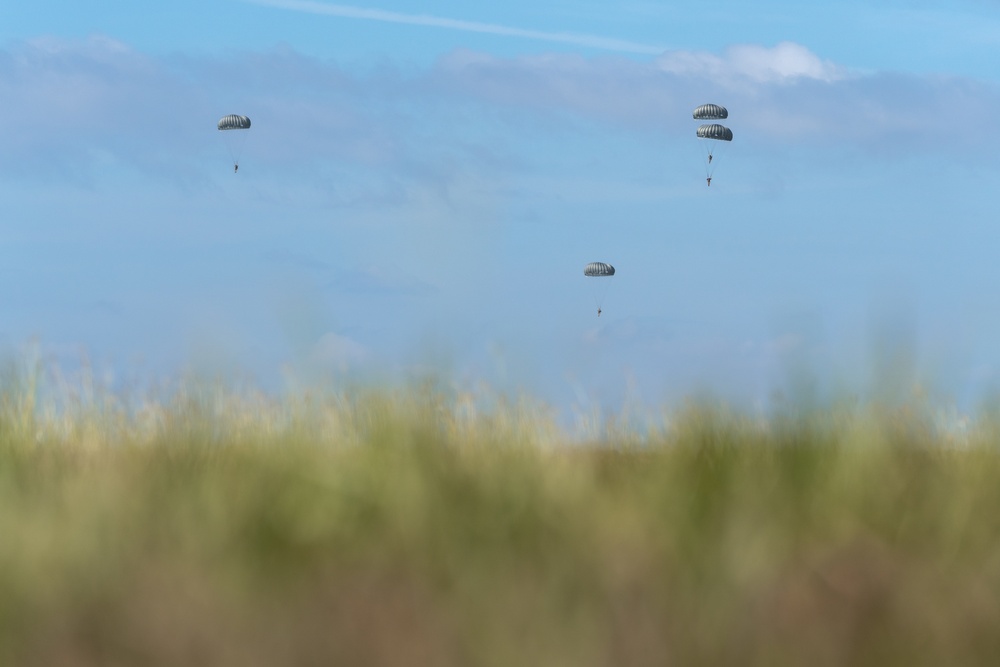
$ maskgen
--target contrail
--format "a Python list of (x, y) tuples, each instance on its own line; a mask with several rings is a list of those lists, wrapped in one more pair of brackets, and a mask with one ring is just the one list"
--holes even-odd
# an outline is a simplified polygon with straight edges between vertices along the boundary
[(338, 4), (333, 4), (311, 0), (244, 0), (254, 4), (308, 13), (401, 24), (440, 28), (569, 44), (610, 51), (659, 55), (667, 48), (592, 35), (532, 30), (494, 24), (447, 18), (421, 14), (408, 14), (376, 9), (370, 9)]

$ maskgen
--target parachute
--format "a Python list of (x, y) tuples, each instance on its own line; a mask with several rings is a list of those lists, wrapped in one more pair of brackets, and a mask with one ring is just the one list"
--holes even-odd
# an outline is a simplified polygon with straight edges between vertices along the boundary
[[(714, 141), (731, 142), (733, 138), (733, 132), (727, 127), (717, 123), (701, 124), (695, 132), (699, 140), (710, 140), (703, 142), (706, 159), (706, 179), (709, 186), (710, 186), (716, 163), (716, 153), (727, 144), (716, 144)], [(694, 109), (692, 116), (696, 120), (722, 120), (728, 118), (728, 110), (724, 107), (714, 104), (704, 104)]]
[(221, 117), (217, 124), (218, 131), (225, 131), (224, 138), (232, 160), (234, 164), (234, 173), (238, 171), (239, 159), (247, 135), (244, 131), (251, 127), (251, 121), (247, 116), (232, 114)]
[(249, 129), (251, 126), (251, 120), (246, 116), (231, 114), (222, 117), (218, 122), (218, 130)]
[(728, 118), (728, 112), (726, 108), (719, 105), (711, 104), (703, 104), (695, 109), (692, 117), (696, 120), (720, 120)]
[(587, 264), (584, 270), (584, 275), (588, 277), (608, 277), (616, 275), (614, 267), (609, 264), (602, 262), (592, 262)]
[[(584, 276), (592, 278), (609, 278), (615, 276), (615, 269), (612, 265), (602, 262), (591, 262), (584, 267)], [(602, 311), (602, 303), (610, 283), (610, 280), (600, 280), (595, 282), (593, 289), (593, 293), (599, 317)]]
[(720, 124), (706, 124), (698, 127), (696, 134), (699, 138), (708, 139), (713, 139), (730, 142), (733, 138), (733, 134), (730, 129)]

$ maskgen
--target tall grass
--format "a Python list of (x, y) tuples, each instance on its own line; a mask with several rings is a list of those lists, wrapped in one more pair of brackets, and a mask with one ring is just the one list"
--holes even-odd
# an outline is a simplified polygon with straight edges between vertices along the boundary
[(526, 399), (482, 401), (429, 382), (404, 389), (333, 391), (274, 398), (203, 383), (182, 387), (158, 399), (130, 399), (84, 388), (59, 401), (44, 399), (32, 372), (13, 375), (0, 399), (0, 665), (499, 665), (993, 665), (1000, 654), (1000, 468), (995, 428), (985, 416), (955, 440), (925, 407), (854, 405), (761, 418), (701, 402), (684, 406), (648, 432), (611, 427), (582, 443), (564, 433), (546, 409)]

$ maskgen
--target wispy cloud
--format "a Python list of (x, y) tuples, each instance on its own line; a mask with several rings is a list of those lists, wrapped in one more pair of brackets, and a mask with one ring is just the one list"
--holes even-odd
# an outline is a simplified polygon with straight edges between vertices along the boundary
[(493, 108), (532, 109), (540, 113), (565, 112), (643, 131), (690, 132), (690, 109), (703, 101), (721, 101), (731, 110), (730, 124), (743, 140), (753, 137), (769, 144), (854, 145), (869, 153), (896, 154), (914, 151), (958, 155), (996, 145), (996, 138), (987, 134), (956, 132), (953, 109), (962, 109), (966, 127), (988, 127), (1000, 108), (1000, 87), (994, 83), (947, 75), (923, 76), (891, 72), (859, 73), (821, 58), (802, 46), (786, 42), (774, 46), (736, 45), (719, 54), (674, 50), (648, 62), (607, 58), (584, 58), (574, 54), (549, 54), (508, 58), (460, 49), (441, 58), (427, 77), (436, 90), (459, 99), (479, 99)]
[[(269, 169), (268, 183), (282, 183), (273, 192), (262, 188), (255, 196), (299, 203), (307, 200), (354, 212), (396, 209), (421, 201), (455, 206), (457, 192), (483, 192), (519, 169), (521, 157), (531, 151), (532, 130), (552, 139), (554, 127), (578, 132), (564, 117), (577, 117), (656, 136), (686, 136), (691, 132), (690, 109), (706, 100), (728, 106), (739, 141), (755, 138), (763, 145), (851, 146), (886, 155), (912, 151), (966, 157), (973, 151), (991, 160), (1000, 139), (988, 133), (960, 131), (953, 109), (962, 109), (962, 128), (989, 127), (1000, 110), (1000, 85), (957, 76), (853, 72), (796, 44), (733, 46), (719, 53), (671, 51), (650, 59), (551, 53), (510, 58), (457, 48), (425, 68), (403, 74), (390, 68), (363, 74), (286, 49), (244, 53), (238, 59), (149, 55), (120, 42), (99, 36), (82, 40), (48, 39), (0, 46), (0, 179), (87, 183), (120, 167), (173, 180), (185, 188), (213, 187), (213, 174), (228, 158), (214, 126), (218, 116), (238, 108), (254, 119), (247, 169)], [(463, 179), (476, 173), (488, 187)]]
[(666, 47), (639, 43), (595, 35), (534, 30), (502, 25), (420, 14), (409, 14), (377, 9), (372, 9), (307, 0), (245, 0), (253, 4), (307, 13), (365, 20), (445, 29), (568, 44), (607, 51), (656, 55), (664, 52)]

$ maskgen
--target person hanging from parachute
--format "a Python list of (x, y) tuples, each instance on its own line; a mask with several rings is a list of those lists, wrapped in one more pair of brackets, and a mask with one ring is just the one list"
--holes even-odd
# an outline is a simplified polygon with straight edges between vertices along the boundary
[[(700, 139), (714, 140), (706, 144), (707, 157), (706, 172), (706, 184), (710, 187), (714, 171), (713, 160), (716, 146), (722, 147), (726, 144), (715, 144), (714, 141), (720, 141), (731, 142), (733, 137), (731, 129), (717, 123), (699, 125), (697, 129), (696, 136)], [(692, 116), (696, 120), (723, 120), (728, 118), (728, 110), (724, 107), (714, 104), (704, 104), (694, 109)]]
[(246, 133), (242, 131), (248, 130), (251, 126), (251, 121), (247, 116), (230, 114), (222, 117), (217, 124), (217, 130), (226, 132), (225, 137), (227, 146), (234, 164), (234, 174), (238, 173), (239, 163), (239, 157), (246, 139)]
[[(590, 278), (609, 278), (615, 276), (615, 269), (612, 265), (602, 262), (591, 262), (585, 266), (584, 275)], [(602, 313), (602, 301), (609, 285), (609, 281), (602, 280), (595, 284), (595, 291), (594, 295), (597, 308), (597, 316), (600, 317)]]
[(715, 141), (731, 142), (733, 138), (733, 134), (730, 129), (720, 124), (707, 124), (697, 127), (696, 136), (700, 139), (709, 140), (711, 143), (707, 146), (708, 154), (708, 164), (706, 168), (707, 185), (710, 186), (714, 170), (712, 163)]

